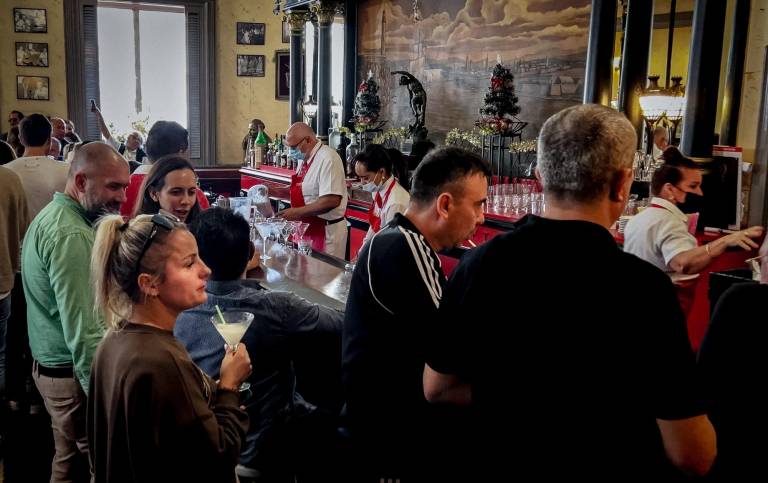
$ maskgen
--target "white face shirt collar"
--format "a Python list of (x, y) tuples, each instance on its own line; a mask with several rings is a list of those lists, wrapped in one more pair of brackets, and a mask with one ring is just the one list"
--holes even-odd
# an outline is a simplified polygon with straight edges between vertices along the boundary
[(688, 222), (688, 216), (681, 211), (675, 204), (662, 198), (658, 197), (652, 197), (651, 203), (661, 206), (665, 209), (671, 213), (677, 218), (687, 224)]

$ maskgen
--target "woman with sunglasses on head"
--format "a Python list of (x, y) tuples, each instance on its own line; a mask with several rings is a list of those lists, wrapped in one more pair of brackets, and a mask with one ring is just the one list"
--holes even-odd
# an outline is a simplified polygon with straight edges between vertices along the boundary
[(756, 249), (759, 245), (752, 239), (761, 237), (764, 228), (756, 226), (727, 235), (699, 247), (694, 235), (688, 231), (688, 218), (686, 214), (698, 211), (700, 198), (704, 195), (701, 188), (702, 180), (702, 171), (695, 162), (683, 156), (676, 147), (668, 147), (663, 154), (664, 164), (654, 172), (651, 183), (652, 198), (649, 207), (634, 217), (627, 223), (624, 236), (624, 250), (637, 256), (651, 263), (670, 275), (675, 280), (700, 272), (715, 258), (722, 254), (729, 247), (740, 247), (746, 250)]
[(183, 223), (163, 214), (140, 215), (125, 224), (119, 215), (105, 216), (98, 222), (91, 266), (97, 304), (110, 328), (95, 355), (91, 373), (87, 428), (91, 460), (96, 482), (204, 481), (235, 482), (234, 470), (248, 422), (246, 413), (240, 409), (238, 388), (251, 371), (247, 349), (241, 343), (235, 351), (226, 346), (218, 383), (211, 379), (193, 363), (185, 349), (172, 335), (178, 313), (207, 301), (205, 287), (210, 271), (198, 256), (196, 242)]
[(133, 215), (158, 213), (162, 209), (175, 216), (181, 221), (190, 224), (201, 210), (197, 198), (198, 179), (193, 167), (186, 158), (178, 155), (170, 155), (160, 159), (154, 163), (142, 183)]

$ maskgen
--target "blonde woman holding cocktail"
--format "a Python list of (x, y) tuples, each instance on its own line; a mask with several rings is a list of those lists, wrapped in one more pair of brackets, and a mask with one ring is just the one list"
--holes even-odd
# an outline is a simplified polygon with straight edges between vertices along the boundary
[(120, 216), (105, 216), (98, 223), (91, 268), (97, 304), (111, 328), (100, 345), (93, 362), (88, 409), (88, 437), (95, 482), (205, 481), (232, 482), (236, 480), (234, 470), (247, 424), (247, 416), (239, 407), (238, 387), (250, 373), (250, 359), (243, 343), (235, 351), (228, 347), (221, 366), (221, 380), (216, 382), (203, 373), (172, 335), (177, 314), (206, 301), (205, 284), (211, 270), (198, 258), (196, 240), (177, 219), (162, 214), (138, 216), (126, 224)]

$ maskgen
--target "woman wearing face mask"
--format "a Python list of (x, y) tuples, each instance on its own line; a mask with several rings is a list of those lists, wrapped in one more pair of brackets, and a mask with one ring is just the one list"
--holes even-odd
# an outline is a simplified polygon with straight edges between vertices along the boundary
[(701, 189), (702, 173), (696, 163), (685, 157), (674, 147), (669, 147), (664, 152), (663, 157), (666, 163), (657, 169), (652, 178), (651, 185), (652, 200), (650, 206), (628, 222), (625, 231), (624, 250), (648, 261), (667, 273), (676, 281), (686, 275), (697, 274), (729, 247), (740, 247), (747, 251), (759, 247), (752, 239), (761, 237), (763, 231), (762, 227), (756, 226), (727, 235), (702, 246), (698, 246), (696, 238), (688, 230), (688, 218), (684, 212), (694, 212), (699, 204), (699, 197), (704, 196)]
[(405, 213), (410, 199), (409, 194), (399, 183), (394, 172), (392, 160), (383, 147), (379, 145), (368, 145), (366, 149), (357, 155), (354, 160), (354, 167), (356, 175), (365, 183), (361, 189), (371, 192), (373, 201), (369, 210), (369, 229), (363, 241), (363, 246), (376, 233), (390, 222), (397, 213)]
[(197, 201), (197, 191), (198, 179), (190, 162), (181, 156), (171, 155), (162, 158), (153, 164), (151, 169), (144, 180), (139, 192), (139, 201), (135, 208), (133, 216), (140, 214), (157, 214), (161, 208), (188, 224), (192, 222), (200, 211), (200, 207)]
[(239, 407), (239, 387), (252, 370), (247, 348), (241, 343), (235, 352), (222, 342), (221, 350), (225, 352), (218, 383), (211, 379), (193, 363), (189, 355), (173, 334), (176, 318), (183, 311), (206, 301), (206, 282), (211, 272), (199, 257), (196, 242), (183, 223), (162, 214), (138, 216), (126, 224), (120, 215), (104, 216), (98, 223), (91, 263), (91, 270), (97, 304), (110, 328), (95, 354), (92, 367), (87, 420), (88, 441), (95, 482), (215, 481), (233, 483), (242, 440), (248, 425), (248, 415)]

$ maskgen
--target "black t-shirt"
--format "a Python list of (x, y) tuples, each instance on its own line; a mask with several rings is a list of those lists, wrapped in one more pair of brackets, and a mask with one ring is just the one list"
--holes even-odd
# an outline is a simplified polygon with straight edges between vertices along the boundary
[(445, 282), (439, 259), (416, 227), (404, 216), (399, 214), (361, 250), (352, 280), (346, 308), (343, 332), (343, 363), (342, 374), (347, 400), (347, 410), (351, 426), (359, 432), (378, 433), (383, 438), (391, 434), (401, 439), (419, 424), (420, 413), (427, 405), (423, 395), (424, 339), (425, 324), (436, 315)]
[(478, 429), (477, 441), (483, 460), (476, 465), (493, 475), (536, 474), (527, 481), (564, 481), (587, 475), (590, 481), (636, 481), (657, 475), (666, 464), (656, 419), (683, 419), (704, 413), (696, 393), (695, 360), (688, 341), (685, 320), (669, 277), (648, 263), (619, 250), (609, 231), (599, 225), (582, 221), (559, 221), (529, 216), (517, 223), (515, 228), (465, 255), (447, 285), (438, 316), (432, 321), (429, 338), (428, 365), (443, 374), (457, 374), (471, 382)]
[(699, 360), (710, 417), (717, 433), (718, 455), (711, 473), (717, 478), (712, 481), (765, 481), (768, 477), (768, 470), (765, 465), (765, 456), (768, 452), (768, 440), (764, 437), (768, 429), (768, 419), (765, 415), (765, 409), (768, 405), (764, 381), (768, 372), (766, 368), (765, 345), (768, 338), (768, 326), (765, 315), (768, 304), (768, 284), (746, 283), (732, 286), (722, 296), (716, 307), (709, 327), (700, 349)]

